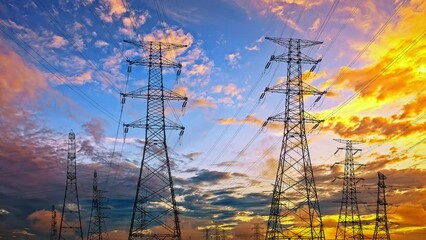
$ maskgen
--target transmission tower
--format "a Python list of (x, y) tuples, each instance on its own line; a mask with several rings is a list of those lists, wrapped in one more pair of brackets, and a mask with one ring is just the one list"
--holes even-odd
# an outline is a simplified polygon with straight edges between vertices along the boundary
[(220, 229), (218, 225), (216, 224), (214, 231), (214, 240), (221, 240), (221, 238)]
[(56, 223), (56, 214), (55, 205), (52, 205), (51, 216), (51, 227), (50, 236), (50, 240), (56, 240), (58, 239)]
[(66, 185), (61, 218), (59, 233), (59, 240), (66, 239), (76, 239), (76, 235), (79, 239), (83, 240), (83, 235), (81, 221), (79, 202), (78, 195), (77, 185), (76, 168), (76, 148), (75, 135), (72, 130), (69, 134), (68, 143), (67, 171)]
[(164, 68), (174, 68), (178, 69), (177, 73), (180, 74), (181, 64), (173, 62), (163, 55), (168, 51), (186, 47), (186, 45), (182, 45), (158, 42), (146, 42), (128, 41), (124, 41), (144, 50), (148, 54), (136, 60), (127, 60), (131, 68), (132, 65), (141, 66), (147, 66), (149, 70), (148, 86), (126, 93), (121, 94), (124, 100), (126, 97), (137, 98), (143, 98), (147, 99), (147, 116), (143, 118), (128, 124), (124, 124), (126, 133), (129, 127), (136, 128), (145, 128), (145, 135), (144, 148), (134, 204), (132, 217), (129, 235), (129, 239), (147, 239), (151, 240), (156, 239), (166, 240), (170, 239), (177, 240), (181, 239), (180, 227), (170, 166), (165, 130), (181, 130), (180, 137), (183, 133), (184, 127), (170, 120), (165, 117), (165, 100), (184, 100), (183, 108), (186, 104), (187, 98), (165, 88), (163, 84), (163, 74), (162, 72)]
[(205, 240), (210, 240), (210, 229), (209, 228), (205, 228), (204, 231)]
[(256, 223), (252, 229), (253, 231), (252, 240), (260, 240), (262, 235), (260, 232), (260, 229), (263, 229), (261, 228), (259, 223)]
[(315, 60), (301, 53), (301, 49), (321, 44), (322, 42), (297, 39), (277, 38), (265, 38), (287, 48), (287, 52), (277, 56), (272, 56), (266, 67), (267, 69), (272, 61), (287, 63), (287, 81), (271, 87), (267, 87), (261, 97), (262, 99), (266, 92), (286, 93), (285, 102), (285, 111), (267, 119), (264, 126), (270, 121), (276, 121), (284, 123), (284, 131), (279, 161), (273, 193), (266, 235), (266, 240), (285, 239), (324, 239), (324, 232), (310, 157), (306, 135), (305, 124), (315, 124), (313, 128), (317, 128), (321, 121), (316, 119), (304, 110), (304, 95), (317, 95), (316, 103), (324, 93), (303, 82), (302, 75), (302, 64), (312, 64), (311, 73), (321, 60)]
[(105, 198), (105, 191), (98, 189), (98, 185), (97, 174), (96, 170), (94, 170), (93, 181), (93, 193), (91, 213), (88, 230), (87, 240), (104, 240), (109, 239), (106, 232), (105, 221), (105, 215), (103, 214), (103, 210), (108, 208), (104, 206)]
[(377, 200), (376, 221), (375, 228), (373, 238), (373, 240), (390, 240), (390, 236), (389, 232), (387, 214), (386, 189), (385, 181), (386, 177), (385, 175), (379, 172), (378, 173), (378, 187)]
[(337, 152), (341, 150), (345, 150), (345, 161), (341, 162), (335, 163), (332, 167), (337, 164), (344, 166), (344, 175), (338, 178), (343, 180), (343, 185), (341, 205), (337, 228), (335, 238), (337, 240), (343, 239), (341, 240), (351, 239), (360, 240), (364, 239), (361, 221), (359, 213), (356, 185), (362, 179), (355, 176), (355, 165), (362, 166), (364, 164), (355, 163), (353, 158), (356, 153), (362, 151), (359, 149), (353, 148), (353, 145), (361, 143), (356, 141), (348, 140), (335, 139), (335, 141), (342, 143), (347, 145), (343, 149), (343, 147), (338, 148)]

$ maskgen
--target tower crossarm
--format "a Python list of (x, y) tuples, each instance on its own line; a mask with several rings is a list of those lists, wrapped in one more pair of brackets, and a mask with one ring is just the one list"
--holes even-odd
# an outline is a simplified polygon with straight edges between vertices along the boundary
[[(317, 128), (320, 123), (324, 122), (324, 120), (317, 119), (317, 118), (305, 111), (303, 111), (302, 118), (302, 119), (304, 122), (305, 123), (310, 123), (315, 124), (313, 128)], [(266, 126), (268, 122), (272, 122), (270, 121), (277, 122), (283, 122), (285, 123), (289, 121), (289, 119), (286, 119), (285, 111), (278, 114), (270, 117), (268, 117), (263, 126)]]
[(291, 46), (292, 42), (299, 41), (300, 43), (300, 48), (304, 48), (313, 46), (318, 45), (324, 43), (321, 41), (317, 41), (301, 39), (284, 38), (272, 37), (265, 37), (266, 40), (269, 40), (279, 45), (283, 46), (287, 48)]
[(168, 59), (167, 58), (163, 56), (161, 60), (163, 60), (161, 62), (153, 61), (148, 57), (145, 57), (133, 60), (127, 60), (128, 64), (131, 65), (145, 66), (152, 67), (172, 68), (182, 69), (182, 65), (181, 63), (177, 63)]
[(148, 93), (148, 87), (143, 87), (138, 89), (127, 93), (121, 93), (119, 94), (123, 97), (137, 98), (148, 99), (148, 97), (152, 99), (177, 100), (187, 102), (188, 98), (177, 93), (171, 90), (164, 88), (162, 92), (160, 91), (152, 91)]
[(161, 44), (162, 50), (163, 51), (172, 51), (181, 48), (186, 48), (187, 46), (188, 45), (171, 43), (162, 42), (144, 41), (126, 40), (123, 41), (130, 44), (131, 44), (137, 47), (139, 47), (145, 50), (149, 50), (153, 45), (156, 45)]
[[(137, 128), (150, 129), (151, 127), (151, 126), (147, 124), (146, 117), (145, 117), (132, 122), (127, 124), (123, 124), (126, 132), (126, 128)], [(166, 118), (164, 119), (165, 125), (163, 126), (164, 130), (179, 130), (184, 131), (185, 129), (186, 128), (181, 125), (176, 123), (169, 119)], [(159, 126), (154, 126), (155, 129), (159, 128), (157, 127)]]
[(270, 59), (270, 61), (282, 62), (293, 63), (312, 64), (318, 64), (323, 59), (317, 59), (317, 60), (307, 56), (305, 54), (294, 52), (289, 52), (278, 55), (272, 55)]
[[(288, 94), (289, 92), (292, 93), (299, 93), (305, 95), (317, 95), (321, 96), (327, 93), (327, 91), (321, 91), (310, 85), (306, 83), (302, 83), (303, 87), (302, 88), (292, 89), (288, 89), (285, 82), (284, 83), (280, 83), (271, 87), (266, 87), (264, 91), (265, 92), (284, 93)], [(317, 102), (319, 101), (319, 97), (318, 100), (314, 100)]]

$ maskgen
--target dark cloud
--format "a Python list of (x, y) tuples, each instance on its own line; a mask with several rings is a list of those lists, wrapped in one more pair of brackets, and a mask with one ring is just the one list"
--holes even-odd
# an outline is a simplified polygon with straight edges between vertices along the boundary
[(190, 178), (189, 180), (190, 180), (192, 184), (197, 184), (204, 183), (215, 184), (223, 180), (226, 180), (231, 178), (231, 174), (227, 172), (211, 171), (204, 169), (200, 171), (199, 171), (196, 176)]
[(190, 160), (193, 160), (200, 156), (204, 154), (203, 152), (190, 152), (192, 153), (184, 154), (183, 155), (184, 157)]
[(251, 211), (256, 210), (257, 213), (259, 213), (258, 211), (266, 210), (270, 204), (270, 196), (268, 195), (257, 193), (251, 193), (241, 197), (237, 197), (229, 195), (224, 195), (216, 197), (217, 198), (210, 203), (214, 205), (230, 207), (236, 210), (243, 211)]
[(392, 118), (378, 117), (365, 117), (361, 118), (354, 116), (350, 119), (350, 123), (346, 123), (345, 121), (341, 121), (337, 118), (331, 118), (330, 124), (324, 126), (324, 129), (332, 131), (341, 137), (346, 138), (364, 139), (369, 142), (383, 141), (392, 137), (400, 136), (401, 137), (423, 132), (426, 130), (426, 122), (415, 124), (410, 120), (400, 120), (396, 121)]

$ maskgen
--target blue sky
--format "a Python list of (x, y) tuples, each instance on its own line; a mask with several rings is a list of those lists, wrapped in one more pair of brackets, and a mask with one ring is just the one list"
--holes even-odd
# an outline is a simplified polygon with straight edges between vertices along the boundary
[[(269, 93), (259, 102), (264, 88), (286, 80), (285, 64), (272, 63), (270, 68), (264, 69), (272, 54), (282, 54), (286, 50), (269, 41), (264, 41), (265, 36), (302, 38), (324, 41), (323, 45), (303, 51), (316, 59), (323, 58), (314, 75), (306, 76), (305, 81), (329, 93), (315, 105), (312, 97), (306, 98), (305, 105), (313, 115), (326, 120), (320, 128), (311, 131), (312, 126), (308, 126), (310, 150), (319, 188), (328, 235), (333, 235), (338, 205), (331, 204), (340, 198), (339, 185), (329, 182), (341, 172), (328, 169), (334, 162), (343, 160), (343, 155), (333, 156), (338, 144), (332, 138), (362, 139), (365, 152), (358, 160), (370, 166), (360, 172), (370, 185), (376, 182), (376, 170), (394, 176), (388, 180), (401, 185), (390, 199), (402, 207), (390, 217), (401, 224), (394, 230), (396, 239), (403, 239), (401, 233), (410, 233), (415, 240), (425, 229), (408, 219), (416, 209), (426, 216), (424, 197), (424, 158), (424, 72), (424, 34), (422, 26), (426, 11), (426, 4), (421, 1), (338, 1), (326, 0), (310, 1), (298, 0), (168, 1), (160, 0), (138, 1), (104, 0), (60, 1), (53, 3), (39, 0), (18, 2), (8, 0), (0, 4), (0, 20), (1, 88), (5, 90), (0, 98), (2, 113), (0, 120), (3, 139), (0, 145), (0, 219), (1, 239), (28, 236), (32, 239), (43, 239), (50, 227), (49, 210), (53, 203), (60, 209), (64, 188), (67, 133), (72, 129), (77, 134), (80, 188), (85, 226), (90, 203), (91, 175), (94, 168), (98, 169), (100, 178), (105, 180), (109, 172), (110, 222), (107, 226), (116, 240), (126, 235), (140, 161), (143, 131), (131, 128), (123, 146), (123, 129), (119, 127), (115, 158), (111, 159), (120, 113), (120, 93), (126, 89), (126, 59), (136, 59), (142, 51), (122, 40), (153, 40), (187, 44), (187, 48), (174, 52), (167, 56), (183, 64), (182, 73), (178, 80), (172, 70), (165, 71), (165, 86), (189, 98), (187, 108), (182, 112), (180, 102), (167, 105), (167, 117), (187, 127), (180, 144), (177, 132), (168, 132), (168, 139), (183, 225), (183, 237), (200, 236), (202, 228), (218, 222), (231, 231), (236, 239), (249, 239), (244, 235), (254, 222), (265, 223), (282, 139), (282, 126), (271, 124), (261, 130), (262, 123), (270, 116), (283, 111), (283, 95)], [(128, 98), (123, 108), (122, 122), (128, 123), (145, 116), (145, 100)], [(147, 84), (147, 68), (133, 67), (126, 90), (135, 90)], [(418, 182), (418, 189), (402, 193), (406, 187), (403, 183)], [(366, 201), (374, 201), (374, 196), (365, 188)], [(369, 219), (373, 213), (365, 209), (364, 218)], [(403, 200), (403, 194), (411, 194), (413, 200)]]

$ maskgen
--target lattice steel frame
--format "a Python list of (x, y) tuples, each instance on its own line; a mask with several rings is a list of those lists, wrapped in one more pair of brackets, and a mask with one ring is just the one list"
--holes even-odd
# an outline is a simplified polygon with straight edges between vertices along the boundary
[(145, 128), (145, 141), (141, 165), (133, 211), (129, 235), (129, 239), (158, 240), (181, 239), (180, 225), (179, 221), (171, 172), (165, 130), (181, 130), (181, 136), (185, 128), (166, 118), (164, 113), (165, 107), (165, 100), (183, 100), (185, 107), (187, 98), (165, 88), (163, 84), (163, 68), (177, 68), (180, 75), (181, 64), (173, 62), (164, 56), (164, 52), (186, 47), (186, 45), (182, 45), (159, 42), (154, 42), (124, 41), (141, 48), (147, 53), (147, 56), (134, 60), (128, 60), (129, 66), (147, 66), (149, 69), (149, 75), (148, 86), (126, 93), (121, 93), (122, 97), (139, 98), (147, 99), (147, 113), (146, 117), (125, 125), (124, 123), (125, 131), (129, 128)]
[(75, 239), (76, 233), (79, 239), (83, 240), (83, 233), (82, 228), (79, 202), (77, 185), (76, 166), (76, 144), (75, 135), (73, 131), (69, 132), (68, 143), (67, 171), (66, 185), (61, 218), (60, 226), (59, 231), (59, 240), (66, 239)]
[(364, 238), (361, 221), (359, 213), (356, 184), (363, 178), (357, 178), (355, 172), (355, 166), (363, 166), (363, 164), (355, 163), (353, 158), (356, 153), (361, 151), (361, 149), (357, 149), (352, 146), (355, 144), (359, 144), (360, 142), (349, 140), (334, 139), (338, 142), (346, 144), (345, 148), (339, 148), (336, 152), (340, 150), (345, 150), (345, 161), (336, 163), (344, 166), (344, 172), (343, 176), (338, 178), (343, 180), (343, 184), (341, 205), (337, 227), (336, 231), (335, 240), (346, 239), (362, 240)]
[(56, 224), (57, 224), (56, 217), (57, 214), (56, 213), (55, 205), (52, 205), (51, 216), (51, 227), (50, 236), (50, 240), (57, 240), (58, 238), (58, 236)]
[(287, 63), (287, 78), (284, 82), (264, 90), (267, 92), (286, 93), (285, 111), (269, 118), (265, 124), (269, 121), (276, 121), (284, 123), (283, 137), (279, 161), (273, 193), (265, 240), (290, 239), (325, 239), (320, 210), (308, 146), (305, 127), (305, 123), (313, 123), (315, 129), (321, 121), (316, 119), (304, 110), (304, 95), (318, 95), (318, 100), (324, 93), (303, 82), (302, 75), (302, 64), (312, 64), (311, 73), (321, 60), (315, 60), (301, 53), (301, 49), (321, 44), (323, 42), (288, 38), (273, 38), (267, 37), (266, 39), (287, 48), (287, 52), (277, 56), (272, 56), (267, 66), (273, 61)]
[(390, 235), (388, 225), (387, 211), (386, 192), (386, 186), (385, 181), (386, 177), (383, 173), (379, 172), (378, 173), (378, 186), (377, 199), (376, 220), (375, 229), (374, 231), (373, 240), (390, 240)]
[(105, 205), (105, 197), (106, 191), (98, 189), (98, 184), (97, 173), (95, 169), (94, 171), (93, 179), (92, 202), (91, 215), (90, 215), (88, 231), (87, 240), (104, 240), (108, 239), (108, 235), (106, 230), (106, 226), (105, 219), (107, 218), (104, 214), (104, 209), (108, 209)]

